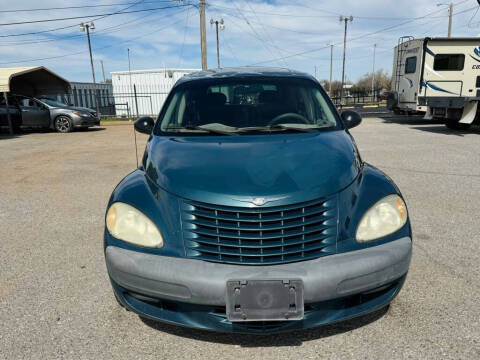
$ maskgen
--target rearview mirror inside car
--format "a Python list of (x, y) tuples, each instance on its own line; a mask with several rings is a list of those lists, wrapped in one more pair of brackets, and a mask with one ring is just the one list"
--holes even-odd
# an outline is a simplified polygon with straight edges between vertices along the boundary
[(361, 123), (362, 119), (361, 115), (358, 113), (354, 111), (350, 110), (346, 110), (341, 113), (341, 117), (344, 124), (347, 129), (349, 129), (357, 126)]
[(154, 122), (153, 118), (149, 117), (142, 117), (135, 121), (134, 126), (135, 130), (141, 133), (150, 134), (151, 134), (152, 131), (154, 126)]

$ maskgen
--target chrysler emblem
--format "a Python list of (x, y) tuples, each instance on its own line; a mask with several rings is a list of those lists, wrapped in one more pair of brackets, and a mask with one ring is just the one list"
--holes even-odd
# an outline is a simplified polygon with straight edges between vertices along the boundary
[(262, 206), (268, 203), (281, 200), (287, 198), (287, 196), (282, 196), (284, 197), (272, 197), (268, 198), (260, 197), (256, 198), (236, 199), (234, 198), (233, 200), (250, 203), (256, 206)]

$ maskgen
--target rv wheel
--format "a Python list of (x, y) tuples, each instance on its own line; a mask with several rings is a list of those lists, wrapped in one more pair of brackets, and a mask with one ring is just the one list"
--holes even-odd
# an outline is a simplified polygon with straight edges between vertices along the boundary
[(458, 120), (455, 120), (447, 119), (445, 124), (449, 129), (458, 130), (466, 130), (470, 128), (471, 124), (460, 123)]

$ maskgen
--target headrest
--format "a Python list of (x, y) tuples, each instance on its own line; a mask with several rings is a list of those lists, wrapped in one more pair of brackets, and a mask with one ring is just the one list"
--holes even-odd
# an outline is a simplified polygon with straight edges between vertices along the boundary
[(226, 98), (225, 94), (217, 92), (213, 92), (215, 93), (210, 93), (205, 96), (204, 101), (204, 105), (209, 106), (221, 106), (225, 104), (226, 102)]
[(277, 91), (271, 90), (266, 90), (261, 92), (258, 99), (259, 103), (273, 103), (277, 102), (279, 98), (279, 94)]

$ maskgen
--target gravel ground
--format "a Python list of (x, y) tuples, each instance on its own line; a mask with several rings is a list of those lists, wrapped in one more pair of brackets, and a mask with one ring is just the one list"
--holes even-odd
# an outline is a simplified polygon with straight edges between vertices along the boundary
[[(312, 330), (272, 336), (214, 334), (143, 321), (136, 315), (119, 308), (114, 299), (105, 268), (102, 245), (103, 219), (106, 203), (113, 188), (136, 164), (131, 126), (109, 126), (71, 134), (29, 133), (16, 137), (0, 136), (0, 359), (101, 358), (184, 359), (211, 358), (308, 359), (327, 358), (384, 359), (388, 358), (457, 359), (480, 359), (480, 250), (480, 128), (474, 128), (468, 132), (453, 132), (440, 125), (418, 119), (369, 118), (353, 132), (364, 159), (387, 172), (403, 191), (409, 207), (414, 233), (414, 254), (409, 275), (402, 291), (389, 308), (361, 318)], [(147, 137), (138, 135), (140, 153)]]

